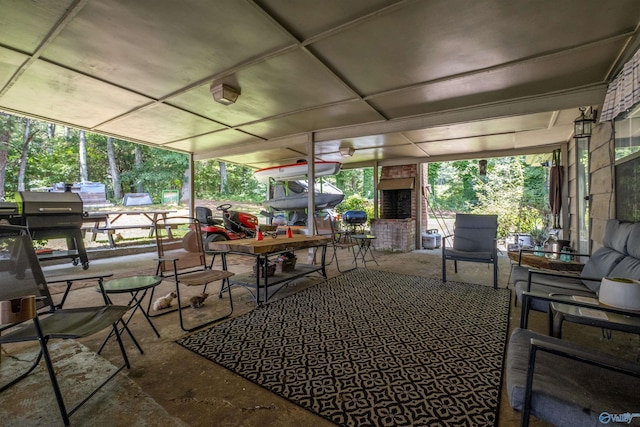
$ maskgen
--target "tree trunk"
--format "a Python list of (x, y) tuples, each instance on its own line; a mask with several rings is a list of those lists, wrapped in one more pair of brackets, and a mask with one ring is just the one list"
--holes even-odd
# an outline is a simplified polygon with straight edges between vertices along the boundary
[(116, 201), (120, 201), (122, 198), (122, 194), (120, 182), (119, 172), (117, 166), (112, 138), (107, 136), (107, 154), (109, 166), (109, 173), (111, 177), (112, 184), (114, 191), (114, 197)]
[(26, 117), (25, 122), (23, 136), (23, 142), (21, 155), (19, 169), (18, 179), (18, 183), (17, 187), (18, 191), (25, 191), (24, 179), (28, 160), (28, 147), (35, 134), (31, 134), (31, 120)]
[(47, 126), (47, 132), (48, 140), (50, 141), (54, 138), (56, 125), (51, 123), (48, 123)]
[(0, 200), (4, 200), (5, 194), (5, 180), (8, 152), (10, 147), (10, 143), (14, 118), (13, 116), (0, 113)]
[(220, 175), (220, 194), (223, 195), (227, 194), (227, 177), (226, 164), (225, 162), (221, 162), (219, 163)]
[(183, 182), (181, 192), (181, 203), (190, 203), (190, 193), (191, 195), (190, 186), (190, 181), (191, 183), (190, 177), (189, 168), (187, 168), (184, 173), (183, 176)]
[(86, 140), (85, 130), (80, 130), (79, 139), (79, 158), (80, 174), (80, 178), (81, 182), (85, 182), (89, 181), (88, 176), (87, 163)]
[[(134, 147), (135, 161), (136, 170), (138, 170), (139, 171), (142, 165), (142, 154), (140, 146), (136, 144)], [(144, 188), (143, 183), (138, 177), (137, 188), (136, 192), (140, 193), (144, 192)]]

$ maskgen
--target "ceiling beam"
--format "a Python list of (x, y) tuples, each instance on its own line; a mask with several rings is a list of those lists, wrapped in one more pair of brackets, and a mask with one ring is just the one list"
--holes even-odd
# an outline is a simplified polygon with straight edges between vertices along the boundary
[(428, 114), (412, 118), (386, 121), (325, 130), (316, 132), (316, 142), (328, 141), (365, 136), (411, 131), (439, 126), (473, 122), (489, 119), (552, 111), (573, 108), (590, 105), (598, 105), (603, 103), (607, 85), (603, 83), (579, 88), (570, 91), (556, 92), (543, 95), (511, 100)]

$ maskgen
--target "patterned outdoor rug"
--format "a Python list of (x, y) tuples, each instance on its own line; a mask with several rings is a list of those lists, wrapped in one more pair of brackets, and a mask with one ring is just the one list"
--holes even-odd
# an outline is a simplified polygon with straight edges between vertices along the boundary
[(491, 425), (496, 424), (500, 395), (502, 365), (508, 325), (510, 294), (508, 290), (476, 285), (363, 269), (358, 269), (328, 280), (291, 296), (270, 303), (244, 315), (181, 339), (178, 343), (255, 383), (337, 424), (346, 426)]

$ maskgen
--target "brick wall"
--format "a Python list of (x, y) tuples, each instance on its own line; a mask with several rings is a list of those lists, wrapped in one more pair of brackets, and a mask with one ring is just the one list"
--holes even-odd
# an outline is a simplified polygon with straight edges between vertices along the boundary
[[(417, 164), (409, 164), (411, 165), (389, 166), (382, 167), (381, 172), (380, 179), (386, 179), (409, 178), (414, 178), (414, 189), (412, 190), (411, 203), (411, 218), (416, 219), (416, 204), (415, 193), (418, 182), (416, 178), (417, 174)], [(384, 202), (384, 191), (381, 191), (380, 200), (381, 206)]]
[(416, 249), (416, 228), (415, 219), (371, 219), (371, 233), (377, 237), (373, 242), (374, 249), (381, 250), (405, 252), (409, 252)]
[[(414, 187), (411, 191), (411, 218), (401, 219), (373, 219), (371, 222), (371, 234), (376, 235), (376, 240), (373, 241), (373, 245), (376, 250), (380, 250), (406, 252), (412, 251), (416, 249), (416, 218), (417, 204), (415, 194), (422, 189), (418, 188), (419, 182), (417, 178), (418, 168), (416, 164), (408, 164), (410, 165), (388, 166), (382, 167), (381, 172), (380, 179), (414, 178)], [(384, 203), (383, 197), (385, 192), (381, 190), (380, 199), (380, 203)], [(423, 213), (423, 222), (425, 222), (425, 218)]]

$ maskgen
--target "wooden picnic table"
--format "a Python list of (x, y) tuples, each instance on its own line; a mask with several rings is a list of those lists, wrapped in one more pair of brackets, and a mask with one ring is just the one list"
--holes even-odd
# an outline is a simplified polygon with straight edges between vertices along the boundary
[[(103, 211), (89, 212), (84, 221), (85, 223), (94, 224), (88, 228), (92, 233), (91, 241), (95, 241), (99, 233), (107, 235), (110, 247), (116, 247), (113, 236), (118, 230), (131, 229), (149, 229), (149, 237), (153, 237), (155, 230), (155, 222), (159, 219), (166, 219), (168, 214), (176, 213), (176, 210), (122, 210), (120, 211)], [(134, 224), (130, 223), (124, 223), (124, 220), (116, 224), (119, 219), (129, 216), (140, 216), (147, 220), (149, 220), (142, 223), (138, 222)], [(167, 233), (171, 233), (170, 229)]]

